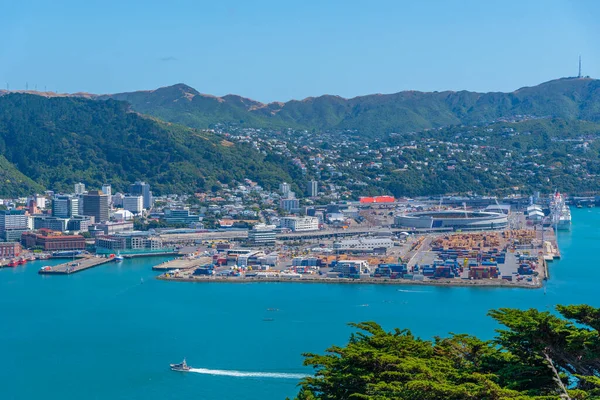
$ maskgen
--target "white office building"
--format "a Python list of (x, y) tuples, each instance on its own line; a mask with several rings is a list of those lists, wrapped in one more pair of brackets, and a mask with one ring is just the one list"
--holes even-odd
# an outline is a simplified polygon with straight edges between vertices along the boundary
[(86, 190), (85, 188), (85, 184), (84, 184), (80, 182), (74, 185), (74, 190), (75, 194), (79, 195), (84, 194)]
[(275, 243), (276, 239), (275, 225), (257, 224), (249, 231), (248, 236), (249, 241), (253, 243), (258, 244)]
[(282, 217), (280, 220), (280, 227), (290, 229), (295, 232), (315, 231), (319, 229), (319, 223), (318, 218), (314, 217), (310, 217)]
[(144, 208), (144, 199), (142, 195), (138, 196), (125, 196), (123, 199), (123, 209), (131, 212), (134, 214), (138, 214), (142, 212)]

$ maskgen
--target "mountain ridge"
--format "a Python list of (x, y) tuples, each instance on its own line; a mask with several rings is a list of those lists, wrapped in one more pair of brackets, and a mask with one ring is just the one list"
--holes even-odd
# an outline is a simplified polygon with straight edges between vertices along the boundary
[(459, 124), (484, 123), (517, 115), (600, 121), (600, 80), (585, 77), (581, 78), (560, 78), (532, 86), (525, 86), (510, 92), (433, 91), (429, 92), (410, 90), (387, 94), (372, 94), (346, 98), (329, 94), (297, 100), (265, 103), (231, 93), (220, 97), (202, 93), (188, 85), (181, 83), (149, 90), (100, 95), (85, 93), (69, 94), (54, 94), (58, 97), (69, 96), (103, 100), (113, 99), (128, 102), (134, 111), (156, 117), (163, 120), (196, 128), (210, 128), (220, 124), (257, 128), (284, 129), (282, 128), (355, 131), (372, 136), (380, 136), (390, 133), (404, 133)]
[(140, 93), (154, 93), (163, 89), (172, 89), (187, 90), (195, 95), (218, 99), (237, 98), (245, 100), (265, 106), (285, 104), (291, 102), (306, 102), (321, 98), (336, 98), (347, 101), (379, 96), (383, 97), (388, 96), (392, 96), (407, 93), (426, 94), (449, 94), (466, 93), (483, 95), (488, 94), (514, 94), (524, 90), (540, 87), (559, 82), (570, 81), (600, 81), (600, 80), (586, 76), (587, 77), (566, 77), (558, 78), (547, 81), (531, 86), (524, 86), (512, 91), (490, 91), (486, 92), (465, 90), (467, 89), (456, 90), (424, 91), (413, 89), (402, 90), (397, 92), (385, 93), (372, 93), (348, 97), (344, 97), (340, 95), (324, 93), (324, 94), (297, 99), (292, 99), (285, 101), (280, 101), (262, 102), (251, 98), (236, 94), (230, 93), (220, 96), (200, 92), (191, 86), (182, 82), (153, 89), (143, 89), (132, 91), (112, 93), (95, 93), (85, 92), (61, 93), (49, 91), (25, 90), (12, 90), (0, 89), (0, 95), (12, 93), (16, 93), (38, 95), (46, 97), (80, 97), (98, 99), (112, 98), (116, 96)]
[(193, 95), (200, 92), (184, 84), (158, 89), (153, 92), (132, 92), (102, 97), (128, 101), (134, 110), (166, 120), (196, 128), (209, 128), (219, 124), (231, 124), (255, 128), (282, 128), (354, 131), (371, 136), (381, 136), (391, 132), (402, 133), (467, 123), (482, 123), (517, 115), (548, 116), (569, 119), (600, 120), (600, 81), (589, 78), (561, 78), (532, 86), (523, 87), (511, 92), (491, 92), (485, 93), (466, 91), (423, 92), (411, 90), (388, 94), (371, 94), (347, 99), (337, 95), (325, 95), (284, 102), (263, 103), (236, 95), (228, 95), (221, 97), (210, 97), (206, 95)]

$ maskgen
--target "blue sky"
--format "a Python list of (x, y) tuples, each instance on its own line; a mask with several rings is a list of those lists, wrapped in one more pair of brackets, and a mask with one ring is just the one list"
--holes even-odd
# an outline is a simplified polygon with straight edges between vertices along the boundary
[(219, 95), (234, 93), (261, 101), (281, 101), (325, 94), (333, 94), (350, 97), (372, 93), (389, 93), (411, 89), (424, 91), (445, 90), (506, 91), (577, 73), (577, 57), (583, 55), (583, 74), (600, 77), (600, 57), (598, 50), (600, 2), (544, 0), (462, 1), (375, 1), (332, 0), (274, 1), (248, 0), (194, 1), (115, 1), (111, 0), (19, 1), (2, 0), (0, 11), (0, 87), (14, 89), (33, 88), (64, 92), (112, 93), (154, 88), (184, 82), (204, 93)]

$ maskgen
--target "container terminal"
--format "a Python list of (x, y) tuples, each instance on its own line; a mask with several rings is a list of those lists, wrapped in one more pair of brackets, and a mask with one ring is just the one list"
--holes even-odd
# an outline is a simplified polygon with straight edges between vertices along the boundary
[[(175, 261), (163, 263), (162, 268), (169, 269), (157, 279), (196, 282), (246, 282), (251, 281), (274, 282), (420, 284), (443, 285), (475, 285), (537, 288), (543, 286), (543, 281), (549, 278), (548, 262), (560, 257), (554, 227), (535, 220), (537, 213), (507, 213), (502, 216), (497, 213), (467, 213), (454, 210), (441, 213), (433, 212), (416, 214), (416, 218), (428, 218), (431, 225), (437, 227), (427, 231), (403, 226), (386, 232), (377, 230), (371, 234), (352, 239), (342, 238), (306, 238), (293, 245), (285, 241), (279, 241), (271, 247), (237, 247), (233, 242), (219, 241), (205, 241), (206, 248), (198, 248), (203, 257), (212, 256), (212, 261), (192, 268), (178, 268)], [(459, 224), (467, 229), (463, 230), (451, 224)]]
[[(350, 245), (362, 246), (362, 250), (341, 249), (338, 242), (337, 250), (324, 247), (309, 248), (298, 254), (288, 251), (269, 253), (253, 249), (222, 248), (218, 251), (213, 251), (212, 260), (194, 267), (180, 268), (181, 260), (167, 261), (160, 266), (166, 270), (158, 279), (195, 282), (246, 282), (251, 281), (276, 282), (341, 283), (429, 284), (440, 285), (469, 285), (539, 287), (548, 278), (546, 259), (557, 256), (548, 252), (539, 244), (538, 231), (526, 229), (506, 231), (451, 233), (434, 233), (423, 235), (408, 235), (397, 241), (387, 237), (387, 243), (380, 239), (375, 245), (388, 247), (367, 249), (375, 239), (358, 240)], [(550, 246), (544, 247), (549, 250), (554, 247)], [(187, 265), (194, 264), (190, 260)]]

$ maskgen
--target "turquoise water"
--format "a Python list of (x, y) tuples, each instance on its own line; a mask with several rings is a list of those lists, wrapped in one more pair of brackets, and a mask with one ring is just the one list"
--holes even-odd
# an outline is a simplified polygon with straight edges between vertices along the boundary
[[(311, 372), (302, 366), (302, 352), (321, 352), (331, 344), (344, 344), (351, 330), (346, 323), (373, 320), (390, 329), (394, 327), (408, 328), (425, 337), (461, 331), (490, 338), (496, 325), (485, 314), (490, 308), (511, 307), (547, 309), (558, 303), (586, 303), (600, 307), (600, 299), (597, 295), (600, 268), (595, 249), (600, 241), (600, 210), (573, 209), (573, 232), (560, 234), (559, 239), (563, 260), (551, 263), (546, 295), (540, 290), (477, 288), (448, 288), (370, 285), (326, 285), (257, 283), (253, 284), (199, 284), (156, 281), (150, 266), (163, 260), (158, 258), (127, 260), (120, 265), (110, 264), (70, 276), (38, 276), (37, 271), (43, 264), (38, 262), (14, 269), (0, 269), (0, 399), (183, 399), (283, 399), (296, 393), (299, 374)], [(180, 361), (184, 356), (193, 367), (209, 370), (186, 374), (169, 371), (167, 364)], [(241, 376), (240, 372), (249, 372), (251, 376)], [(276, 373), (265, 378), (261, 373)]]

